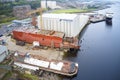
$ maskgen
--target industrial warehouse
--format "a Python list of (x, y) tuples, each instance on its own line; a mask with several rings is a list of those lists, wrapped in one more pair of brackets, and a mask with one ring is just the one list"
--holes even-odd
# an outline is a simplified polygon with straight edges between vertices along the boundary
[[(64, 32), (66, 37), (74, 37), (78, 35), (82, 27), (85, 26), (85, 23), (86, 25), (89, 19), (90, 18), (86, 15), (82, 15), (72, 14), (43, 14), (42, 17), (42, 25), (43, 25), (45, 30), (52, 30), (57, 31)], [(41, 29), (40, 16), (38, 16), (37, 20), (38, 24), (37, 25), (39, 29)]]

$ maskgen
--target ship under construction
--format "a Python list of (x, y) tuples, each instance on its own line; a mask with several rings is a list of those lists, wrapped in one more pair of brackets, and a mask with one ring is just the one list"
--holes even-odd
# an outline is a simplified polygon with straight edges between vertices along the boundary
[(29, 43), (38, 42), (40, 46), (45, 46), (55, 48), (59, 48), (73, 50), (78, 50), (80, 47), (78, 43), (78, 39), (74, 37), (65, 37), (65, 34), (62, 32), (55, 31), (49, 30), (41, 30), (33, 28), (25, 27), (27, 28), (23, 27), (19, 27), (21, 28), (18, 28), (14, 30), (13, 31), (13, 38), (17, 40), (17, 41), (21, 41)]

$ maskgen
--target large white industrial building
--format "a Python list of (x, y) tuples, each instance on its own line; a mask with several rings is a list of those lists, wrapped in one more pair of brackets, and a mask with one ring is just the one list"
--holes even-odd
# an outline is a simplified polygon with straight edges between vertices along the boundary
[[(42, 16), (42, 20), (43, 24), (42, 24), (44, 29), (48, 30), (52, 30), (64, 32), (66, 37), (74, 37), (78, 35), (80, 31), (81, 27), (83, 27), (88, 21), (89, 17), (84, 15), (70, 14), (43, 14)], [(39, 15), (37, 21), (38, 19), (38, 28), (41, 29), (40, 18), (40, 17)]]

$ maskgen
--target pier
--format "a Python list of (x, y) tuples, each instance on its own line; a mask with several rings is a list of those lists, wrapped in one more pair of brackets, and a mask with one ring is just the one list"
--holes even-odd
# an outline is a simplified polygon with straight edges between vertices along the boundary
[(103, 21), (105, 21), (105, 15), (96, 13), (84, 13), (83, 16), (80, 17), (80, 30), (79, 28), (80, 31), (78, 35), (76, 36), (79, 37), (80, 37), (80, 35), (84, 28), (91, 23), (95, 23)]
[(105, 21), (105, 15), (99, 14), (95, 15), (90, 17), (90, 22), (93, 23), (104, 21)]

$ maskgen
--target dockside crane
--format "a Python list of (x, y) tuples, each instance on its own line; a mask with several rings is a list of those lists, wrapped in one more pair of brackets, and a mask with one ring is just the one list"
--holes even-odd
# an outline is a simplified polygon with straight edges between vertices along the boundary
[[(43, 27), (42, 12), (43, 12), (43, 8), (42, 7), (41, 8), (37, 8), (36, 10), (33, 10), (27, 13), (27, 14), (26, 14), (27, 16), (32, 16), (32, 24), (33, 24), (33, 26), (36, 26), (37, 22), (36, 22), (36, 19), (35, 17), (34, 14), (36, 14), (38, 12), (40, 13), (40, 29), (43, 30), (45, 28)], [(46, 9), (48, 9), (48, 6), (47, 6), (47, 0), (45, 0), (46, 2), (45, 4), (46, 4)], [(33, 15), (33, 16), (32, 15)]]
[(33, 26), (37, 26), (35, 25), (37, 24), (35, 16), (33, 16), (32, 15), (37, 13), (38, 11), (40, 14), (40, 25), (41, 29), (40, 27), (41, 30), (44, 29), (43, 26), (42, 21), (43, 23), (42, 18), (42, 10), (43, 12), (42, 8), (38, 8), (35, 10), (33, 10), (27, 13), (26, 15), (28, 16), (32, 16), (32, 21)]

